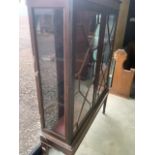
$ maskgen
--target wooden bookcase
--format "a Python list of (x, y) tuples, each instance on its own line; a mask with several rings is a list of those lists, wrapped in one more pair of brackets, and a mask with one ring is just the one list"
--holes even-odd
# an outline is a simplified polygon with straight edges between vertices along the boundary
[(103, 111), (105, 113), (106, 101), (109, 90), (109, 72), (113, 48), (113, 42), (115, 34), (115, 30), (117, 23), (117, 19), (120, 1), (116, 0), (27, 0), (32, 46), (34, 58), (34, 62), (38, 99), (41, 122), (42, 133), (40, 137), (42, 148), (46, 154), (48, 150), (52, 146), (60, 150), (69, 155), (73, 155), (77, 149), (88, 130), (101, 106), (103, 105)]

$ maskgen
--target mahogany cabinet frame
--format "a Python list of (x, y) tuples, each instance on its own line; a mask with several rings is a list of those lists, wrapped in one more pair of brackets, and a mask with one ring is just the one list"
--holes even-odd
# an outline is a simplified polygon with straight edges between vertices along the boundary
[[(94, 106), (86, 115), (80, 124), (79, 128), (75, 134), (73, 132), (74, 102), (74, 93), (73, 95), (74, 85), (74, 62), (75, 58), (74, 51), (74, 45), (75, 43), (73, 38), (75, 37), (75, 28), (76, 18), (74, 18), (76, 13), (76, 1), (81, 2), (83, 9), (86, 7), (91, 10), (95, 10), (99, 11), (103, 14), (101, 22), (105, 22), (104, 19), (109, 12), (113, 12), (117, 18), (118, 14), (119, 6), (120, 2), (117, 0), (59, 0), (27, 0), (27, 4), (28, 8), (30, 29), (31, 36), (32, 48), (34, 59), (35, 77), (36, 81), (38, 101), (39, 105), (39, 109), (41, 121), (42, 134), (40, 137), (42, 146), (45, 148), (51, 147), (51, 146), (56, 148), (69, 155), (73, 155), (77, 149), (84, 137), (96, 116), (100, 108), (104, 103), (103, 109), (103, 113), (105, 113), (106, 103), (107, 98), (109, 91), (108, 86), (101, 94)], [(36, 36), (34, 28), (34, 8), (63, 8), (63, 29), (64, 61), (64, 106), (65, 128), (65, 136), (62, 136), (52, 131), (45, 129), (44, 113), (43, 108), (43, 102), (41, 90), (41, 78), (39, 74), (40, 69), (39, 67)], [(96, 78), (94, 83), (97, 84), (99, 77), (99, 73), (100, 67), (99, 67), (101, 60), (101, 56), (103, 49), (103, 42), (105, 30), (105, 23), (103, 23), (103, 27), (100, 31), (97, 59)], [(111, 58), (113, 53), (111, 52)], [(109, 68), (108, 71), (109, 74)]]

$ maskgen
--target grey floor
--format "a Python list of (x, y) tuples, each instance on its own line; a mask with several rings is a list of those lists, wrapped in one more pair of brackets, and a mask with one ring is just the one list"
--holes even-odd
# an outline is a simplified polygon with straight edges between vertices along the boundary
[[(102, 109), (101, 109), (92, 125), (83, 141), (77, 151), (75, 155), (134, 155), (135, 148), (134, 137), (135, 136), (134, 129), (134, 118), (135, 114), (134, 107), (135, 109), (134, 100), (130, 99), (127, 99), (113, 95), (110, 94), (108, 98), (108, 102), (106, 111), (106, 115), (102, 115)], [(61, 155), (64, 154), (55, 150), (51, 150), (49, 155)]]

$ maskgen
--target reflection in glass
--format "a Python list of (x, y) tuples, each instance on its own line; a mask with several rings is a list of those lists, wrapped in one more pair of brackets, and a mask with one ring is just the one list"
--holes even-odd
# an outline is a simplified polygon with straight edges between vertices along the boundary
[(116, 62), (114, 58), (112, 58), (111, 65), (110, 66), (109, 77), (108, 86), (111, 87), (112, 87), (113, 78), (115, 67)]
[(83, 10), (78, 12), (77, 17), (76, 25), (75, 52), (75, 67), (74, 92), (74, 131), (77, 129), (80, 123), (83, 119), (92, 106), (93, 98), (93, 89), (95, 72), (96, 64), (96, 57), (98, 45), (99, 36), (100, 22), (101, 15), (99, 13), (91, 11), (83, 11)]
[(62, 9), (44, 9), (38, 8), (34, 10), (35, 25), (36, 33), (37, 46), (38, 52), (39, 66), (40, 70), (39, 71), (41, 80), (41, 84), (43, 103), (44, 112), (45, 128), (52, 130), (61, 134), (64, 135), (65, 131), (64, 130), (64, 69), (63, 65), (64, 61), (63, 50), (63, 13)]
[(112, 47), (114, 36), (115, 29), (116, 25), (116, 19), (114, 15), (109, 15), (108, 17), (107, 15), (106, 25), (105, 34), (103, 50), (102, 57), (102, 61), (100, 65), (100, 75), (98, 87), (98, 91), (97, 94), (98, 92), (97, 99), (99, 96), (107, 86), (108, 78), (108, 71), (110, 60), (111, 55), (112, 51)]

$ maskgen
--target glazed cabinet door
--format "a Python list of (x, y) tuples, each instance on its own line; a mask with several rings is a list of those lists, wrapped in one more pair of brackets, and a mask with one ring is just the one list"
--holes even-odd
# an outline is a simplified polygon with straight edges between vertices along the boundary
[(93, 108), (97, 102), (100, 96), (108, 87), (108, 78), (110, 62), (112, 54), (112, 45), (116, 24), (116, 18), (114, 14), (109, 13), (107, 9), (100, 9), (93, 5), (86, 7), (77, 2), (76, 8), (74, 30), (75, 31), (74, 36), (74, 46), (73, 51), (75, 56), (74, 63), (73, 68), (74, 66), (74, 121), (73, 123), (74, 133), (76, 133), (82, 124)]
[[(105, 22), (101, 21), (105, 18), (105, 12), (97, 9), (91, 9), (88, 7), (86, 7), (78, 1), (76, 5), (74, 20), (75, 21), (74, 26), (73, 51), (75, 57), (73, 66), (74, 68), (74, 120), (73, 124), (74, 134), (77, 131), (89, 112), (90, 112), (95, 102), (94, 93), (95, 89), (95, 85), (94, 81), (96, 77), (97, 59), (97, 55), (99, 48), (99, 40), (104, 37)], [(99, 33), (103, 32), (103, 34)]]
[(102, 53), (101, 58), (102, 59), (100, 65), (99, 77), (98, 84), (97, 95), (97, 99), (100, 96), (104, 89), (110, 87), (111, 85), (114, 66), (114, 62), (112, 61), (113, 49), (113, 44), (114, 40), (115, 32), (117, 21), (117, 14), (115, 13), (107, 12), (106, 19), (106, 26), (104, 40)]

